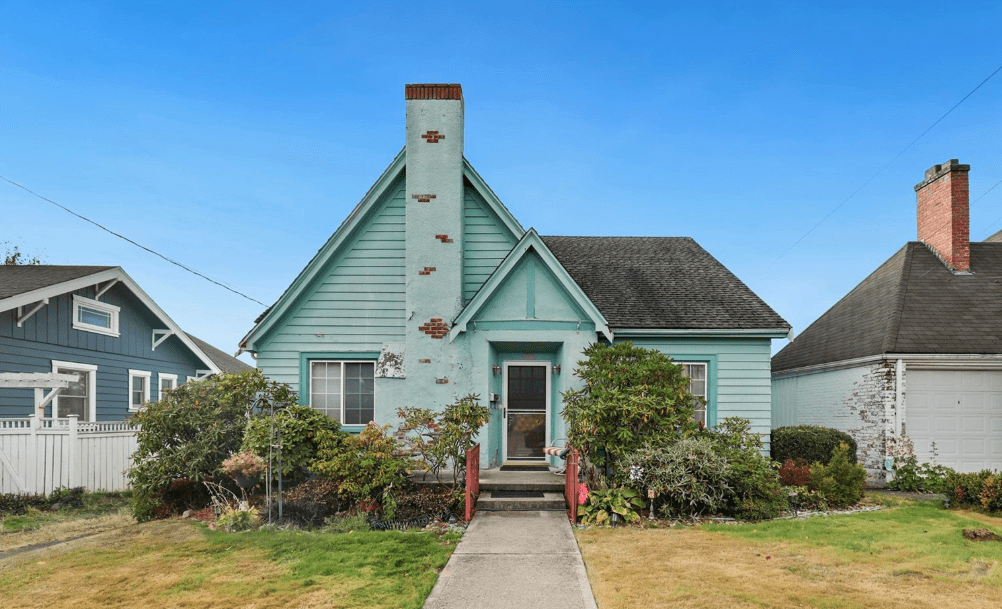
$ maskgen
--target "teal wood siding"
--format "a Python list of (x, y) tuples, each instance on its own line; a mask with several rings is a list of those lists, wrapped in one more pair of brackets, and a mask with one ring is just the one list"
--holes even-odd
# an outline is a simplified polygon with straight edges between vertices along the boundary
[(753, 432), (763, 434), (763, 441), (768, 449), (771, 429), (771, 394), (770, 339), (738, 339), (634, 338), (615, 341), (622, 342), (629, 340), (636, 345), (666, 353), (676, 362), (708, 362), (709, 424), (714, 425), (726, 417), (736, 416), (751, 420)]
[[(168, 338), (153, 352), (151, 348), (152, 329), (163, 329), (163, 324), (121, 285), (114, 287), (101, 297), (102, 302), (120, 307), (119, 322), (120, 337), (114, 337), (73, 329), (72, 324), (73, 299), (71, 293), (54, 298), (19, 328), (16, 323), (16, 310), (0, 312), (0, 372), (52, 372), (52, 360), (97, 365), (96, 392), (96, 420), (122, 420), (128, 413), (129, 391), (128, 369), (151, 371), (151, 400), (158, 400), (159, 373), (177, 374), (179, 384), (207, 367), (175, 337)], [(32, 414), (34, 390), (0, 389), (0, 417), (23, 417)], [(94, 288), (79, 289), (75, 294), (93, 299)]]
[(405, 198), (404, 180), (400, 180), (379, 203), (331, 259), (315, 283), (266, 336), (259, 346), (257, 365), (270, 379), (287, 383), (298, 391), (300, 383), (300, 352), (379, 352), (384, 343), (403, 342), (405, 333)]
[(464, 305), (468, 303), (507, 255), (518, 241), (480, 196), (475, 189), (468, 185), (465, 189), (464, 214), (463, 261), (463, 271)]

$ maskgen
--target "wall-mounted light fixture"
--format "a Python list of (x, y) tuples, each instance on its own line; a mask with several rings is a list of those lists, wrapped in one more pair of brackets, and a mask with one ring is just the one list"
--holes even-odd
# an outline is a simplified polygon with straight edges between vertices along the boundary
[(561, 372), (561, 364), (560, 366), (559, 364), (552, 367), (552, 370), (554, 374), (560, 374)]
[(501, 374), (501, 367), (498, 365), (492, 365), (492, 370), (494, 374)]

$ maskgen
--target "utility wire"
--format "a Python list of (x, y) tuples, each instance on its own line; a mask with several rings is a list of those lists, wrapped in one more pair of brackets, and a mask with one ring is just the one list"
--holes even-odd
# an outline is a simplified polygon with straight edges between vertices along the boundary
[(207, 276), (187, 266), (153, 250), (86, 217), (81, 215), (66, 207), (46, 197), (39, 194), (20, 184), (0, 175), (0, 179), (60, 208), (69, 213), (83, 220), (164, 260), (212, 283), (244, 298), (261, 305), (267, 307), (268, 305)]
[(949, 115), (958, 107), (1000, 71), (1002, 71), (1002, 64), (980, 83), (903, 149), (833, 209), (812, 227), (769, 265), (770, 267), (775, 264), (793, 249), (816, 229), (835, 213), (899, 158), (916, 143)]

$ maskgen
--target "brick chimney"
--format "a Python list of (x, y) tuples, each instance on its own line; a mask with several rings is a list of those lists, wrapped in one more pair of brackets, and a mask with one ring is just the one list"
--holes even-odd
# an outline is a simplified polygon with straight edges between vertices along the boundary
[(945, 163), (931, 167), (925, 173), (925, 179), (916, 186), (918, 239), (931, 247), (938, 256), (955, 271), (966, 272), (970, 269), (969, 212), (969, 192), (968, 175), (971, 165), (961, 164), (955, 158)]

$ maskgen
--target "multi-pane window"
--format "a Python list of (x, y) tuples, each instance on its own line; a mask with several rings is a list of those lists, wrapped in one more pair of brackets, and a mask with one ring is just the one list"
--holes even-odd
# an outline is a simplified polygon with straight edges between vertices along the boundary
[(79, 330), (119, 337), (119, 307), (94, 300), (74, 295), (73, 300), (73, 328)]
[(159, 399), (162, 400), (165, 396), (166, 392), (169, 392), (177, 387), (177, 375), (164, 373), (159, 373)]
[(705, 427), (707, 424), (707, 413), (706, 409), (707, 399), (707, 365), (704, 363), (682, 363), (685, 375), (690, 378), (689, 391), (696, 399), (694, 401), (695, 411), (693, 416), (693, 420)]
[(328, 361), (311, 361), (310, 366), (310, 403), (313, 408), (322, 412), (342, 424), (348, 425), (365, 424), (373, 420), (374, 414), (374, 362)]
[(130, 410), (134, 411), (138, 410), (146, 403), (150, 401), (150, 381), (152, 374), (148, 371), (129, 370), (129, 393), (130, 397), (129, 406)]
[(98, 366), (86, 364), (53, 361), (53, 372), (75, 376), (75, 380), (70, 382), (68, 387), (60, 391), (54, 401), (53, 417), (66, 417), (70, 415), (77, 415), (79, 421), (89, 421), (93, 415), (94, 407), (96, 371)]

